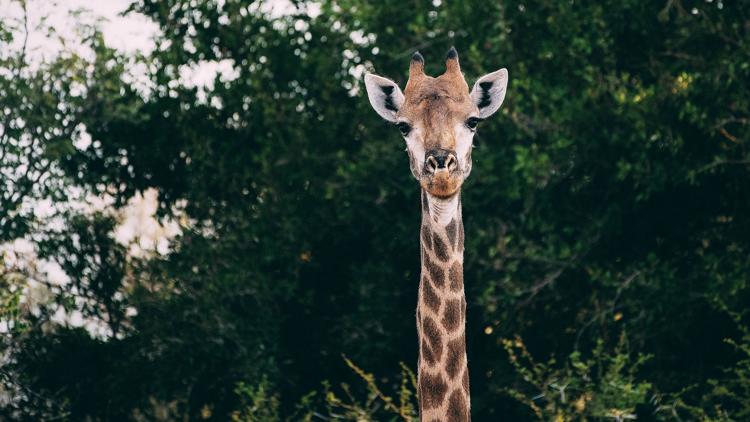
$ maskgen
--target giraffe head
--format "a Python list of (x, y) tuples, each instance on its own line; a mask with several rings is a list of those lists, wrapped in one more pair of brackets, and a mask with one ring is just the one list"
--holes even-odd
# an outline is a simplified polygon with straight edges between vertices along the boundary
[(455, 48), (451, 48), (446, 57), (446, 71), (438, 77), (427, 76), (424, 72), (424, 58), (416, 51), (411, 60), (408, 82), (403, 92), (394, 81), (369, 73), (365, 75), (365, 83), (371, 105), (380, 116), (396, 125), (406, 141), (411, 171), (424, 190), (435, 197), (447, 198), (456, 194), (471, 171), (472, 166), (471, 155), (473, 139), (478, 123), (498, 110), (504, 100), (509, 73), (504, 68), (488, 74), (478, 79), (470, 92), (459, 65), (458, 56)]

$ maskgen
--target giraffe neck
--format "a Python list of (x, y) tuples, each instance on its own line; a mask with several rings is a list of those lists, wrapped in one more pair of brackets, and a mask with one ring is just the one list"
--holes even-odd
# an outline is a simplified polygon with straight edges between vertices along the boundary
[(466, 303), (464, 294), (463, 269), (464, 232), (461, 211), (460, 193), (449, 199), (436, 198), (422, 190), (422, 222), (420, 239), (422, 262), (417, 311), (417, 324), (419, 340), (418, 387), (421, 422), (461, 422), (470, 420), (469, 380), (465, 342), (465, 315)]

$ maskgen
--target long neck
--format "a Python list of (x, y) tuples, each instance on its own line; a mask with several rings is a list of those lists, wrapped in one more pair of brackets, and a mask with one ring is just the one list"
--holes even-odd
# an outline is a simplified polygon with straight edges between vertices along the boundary
[(469, 380), (465, 341), (465, 316), (466, 304), (464, 292), (463, 269), (464, 232), (461, 211), (460, 193), (447, 200), (434, 197), (422, 191), (421, 259), (422, 263), (417, 312), (417, 324), (419, 339), (418, 388), (421, 421), (428, 422), (436, 421), (451, 422), (470, 420)]

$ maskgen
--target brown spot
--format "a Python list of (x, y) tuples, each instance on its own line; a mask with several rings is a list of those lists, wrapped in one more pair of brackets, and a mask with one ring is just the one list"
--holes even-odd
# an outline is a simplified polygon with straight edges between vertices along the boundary
[(469, 395), (469, 374), (468, 367), (466, 367), (463, 374), (462, 385), (466, 394)]
[(449, 270), (449, 276), (450, 286), (451, 290), (456, 291), (460, 291), (463, 287), (463, 272), (462, 265), (459, 261), (455, 261)]
[(457, 224), (455, 219), (452, 219), (450, 223), (446, 226), (446, 230), (448, 238), (451, 248), (455, 249), (455, 244), (457, 228)]
[(460, 370), (463, 368), (465, 348), (465, 342), (464, 335), (463, 335), (447, 343), (447, 357), (445, 366), (446, 372), (451, 379), (455, 379), (460, 374)]
[(436, 408), (441, 406), (447, 391), (448, 386), (439, 373), (433, 376), (426, 372), (420, 373), (420, 388), (422, 395), (420, 402), (424, 409)]
[(422, 234), (422, 246), (427, 249), (431, 249), (431, 233), (428, 227), (424, 225), (423, 225), (421, 230)]
[(422, 193), (422, 207), (423, 213), (425, 213), (429, 214), (429, 205), (427, 197), (427, 195), (423, 190)]
[(444, 311), (442, 321), (441, 319), (442, 324), (449, 333), (457, 329), (462, 321), (460, 310), (461, 308), (461, 304), (459, 299), (452, 299), (446, 301), (446, 305)]
[(427, 306), (436, 313), (438, 313), (441, 302), (439, 297), (435, 293), (427, 277), (425, 276), (422, 281), (422, 298)]
[(433, 245), (436, 256), (442, 261), (448, 261), (448, 251), (445, 244), (442, 240), (437, 233), (433, 233)]
[(438, 287), (442, 288), (445, 283), (445, 272), (435, 263), (431, 260), (427, 254), (425, 254), (424, 258), (424, 264), (427, 269), (431, 279), (434, 284)]
[(421, 351), (422, 359), (431, 367), (435, 365), (436, 361), (434, 354), (433, 354), (431, 349), (428, 345), (424, 339), (422, 340)]
[(467, 422), (469, 418), (468, 417), (468, 408), (463, 394), (459, 389), (454, 390), (449, 399), (447, 411), (448, 420), (452, 422)]
[(422, 330), (423, 338), (426, 339), (434, 358), (439, 361), (442, 356), (442, 350), (443, 346), (441, 337), (440, 336), (440, 332), (436, 322), (431, 317), (427, 316), (422, 320)]
[(459, 224), (458, 245), (458, 250), (461, 251), (464, 249), (464, 229), (463, 222), (460, 222)]

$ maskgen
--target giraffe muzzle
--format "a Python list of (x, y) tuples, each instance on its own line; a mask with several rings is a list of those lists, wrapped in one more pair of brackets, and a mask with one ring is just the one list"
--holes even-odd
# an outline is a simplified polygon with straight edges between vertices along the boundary
[(438, 197), (449, 197), (458, 192), (463, 181), (463, 175), (460, 170), (458, 161), (456, 155), (453, 151), (440, 149), (428, 151), (425, 155), (425, 160), (423, 174), (419, 182), (425, 190), (431, 194)]

